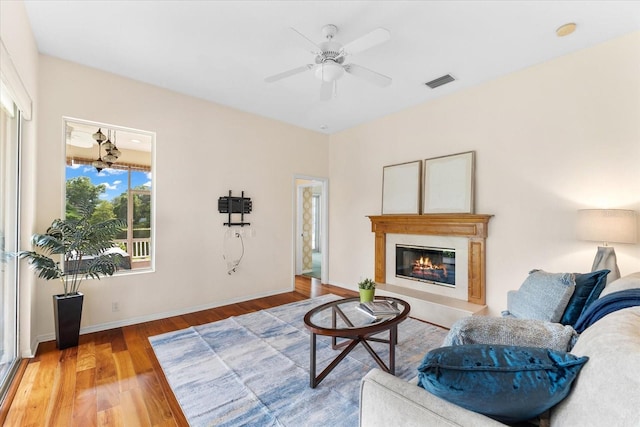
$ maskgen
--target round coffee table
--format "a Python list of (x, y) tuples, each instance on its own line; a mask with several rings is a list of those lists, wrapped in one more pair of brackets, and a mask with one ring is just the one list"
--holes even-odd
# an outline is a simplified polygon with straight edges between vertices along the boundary
[[(395, 374), (395, 346), (397, 342), (397, 325), (407, 317), (410, 311), (410, 305), (405, 301), (391, 297), (376, 297), (375, 301), (386, 300), (398, 309), (397, 313), (374, 318), (358, 309), (360, 302), (359, 297), (336, 300), (319, 306), (309, 311), (304, 318), (304, 324), (310, 332), (310, 387), (315, 388), (360, 342), (380, 367), (384, 371)], [(316, 375), (316, 343), (318, 335), (328, 336), (332, 337), (332, 349), (345, 348), (317, 377)], [(370, 345), (371, 341), (389, 343), (389, 366), (387, 366)], [(385, 331), (389, 331), (389, 339), (383, 339), (372, 336)], [(338, 344), (337, 338), (343, 338), (347, 340)]]

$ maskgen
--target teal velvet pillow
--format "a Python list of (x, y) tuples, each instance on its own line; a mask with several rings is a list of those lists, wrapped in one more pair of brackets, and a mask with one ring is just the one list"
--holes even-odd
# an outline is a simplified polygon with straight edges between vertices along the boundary
[(571, 297), (560, 321), (564, 325), (574, 326), (582, 312), (594, 301), (599, 297), (606, 284), (606, 279), (610, 270), (601, 270), (583, 274), (575, 273), (575, 290)]
[(542, 348), (496, 345), (475, 344), (438, 348), (427, 353), (418, 369), (419, 385), (438, 397), (475, 412), (481, 413), (504, 423), (518, 422), (533, 419), (558, 403), (568, 395), (572, 384), (582, 366), (587, 362), (588, 357), (577, 357), (569, 353)]

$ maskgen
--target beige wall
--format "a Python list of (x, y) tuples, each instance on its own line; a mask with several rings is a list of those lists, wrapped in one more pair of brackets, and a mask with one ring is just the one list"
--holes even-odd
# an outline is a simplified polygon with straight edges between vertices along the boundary
[[(366, 215), (380, 213), (382, 166), (471, 150), (477, 151), (477, 212), (495, 214), (489, 228), (487, 273), (489, 306), (494, 314), (505, 307), (506, 291), (518, 287), (531, 267), (558, 271), (589, 271), (597, 245), (574, 239), (575, 210), (582, 207), (640, 208), (640, 40), (638, 33), (551, 61), (442, 99), (427, 103), (329, 137), (45, 56), (39, 58), (22, 2), (0, 3), (2, 38), (36, 107), (33, 120), (25, 125), (23, 155), (23, 244), (34, 230), (41, 231), (63, 211), (63, 167), (62, 116), (67, 116), (156, 132), (156, 267), (156, 272), (110, 278), (87, 283), (83, 328), (87, 331), (291, 289), (292, 285), (294, 175), (330, 176), (330, 282), (354, 289), (360, 276), (373, 276), (373, 235)], [(225, 217), (217, 212), (217, 198), (229, 190), (244, 191), (254, 202), (254, 212), (248, 216), (256, 235), (245, 240), (246, 255), (237, 273), (228, 276), (222, 254)], [(33, 276), (26, 270), (21, 277), (21, 350), (27, 356), (37, 338), (50, 340), (53, 331), (51, 295), (61, 291), (49, 283), (34, 284)], [(640, 269), (640, 245), (615, 245), (622, 275)], [(119, 302), (120, 312), (111, 313), (111, 302)]]
[[(555, 271), (589, 272), (596, 250), (597, 243), (576, 241), (574, 229), (577, 208), (620, 208), (640, 210), (640, 33), (635, 33), (507, 76), (331, 136), (330, 147), (330, 283), (354, 289), (360, 276), (372, 276), (374, 272), (374, 238), (367, 215), (381, 213), (382, 166), (472, 150), (476, 150), (476, 213), (496, 215), (490, 222), (487, 244), (487, 302), (494, 315), (506, 307), (506, 291), (519, 287), (530, 269), (539, 268)], [(640, 245), (616, 244), (618, 264), (623, 275), (640, 270)]]
[[(200, 100), (47, 56), (40, 56), (39, 146), (40, 154), (38, 181), (39, 194), (38, 227), (43, 230), (52, 219), (62, 214), (63, 204), (64, 154), (62, 136), (63, 116), (107, 123), (156, 133), (155, 174), (156, 200), (156, 272), (108, 278), (83, 284), (85, 299), (82, 324), (85, 331), (176, 312), (182, 312), (285, 291), (292, 289), (294, 175), (328, 176), (328, 136)], [(229, 276), (223, 254), (223, 238), (227, 216), (217, 212), (217, 198), (228, 194), (228, 189), (238, 196), (243, 189), (253, 202), (253, 212), (244, 219), (251, 223), (256, 236), (244, 238), (245, 255), (237, 272)], [(38, 336), (49, 339), (53, 331), (51, 295), (61, 291), (52, 285), (41, 285), (38, 295)], [(121, 311), (112, 314), (112, 302), (118, 302)]]

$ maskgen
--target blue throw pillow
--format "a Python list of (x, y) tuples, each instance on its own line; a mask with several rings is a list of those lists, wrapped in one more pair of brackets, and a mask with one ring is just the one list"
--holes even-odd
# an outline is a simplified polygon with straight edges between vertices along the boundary
[(518, 422), (533, 419), (565, 398), (569, 392), (573, 381), (588, 358), (575, 356), (565, 352), (541, 348), (498, 345), (475, 344), (439, 348), (428, 352), (418, 370), (419, 385), (438, 397), (475, 412), (481, 413), (504, 423)]
[(575, 289), (575, 276), (570, 273), (551, 273), (537, 269), (531, 271), (525, 280), (517, 291), (507, 291), (507, 311), (516, 318), (533, 319), (558, 323), (560, 320)]
[(572, 295), (560, 321), (564, 325), (574, 326), (580, 316), (589, 305), (599, 297), (606, 284), (607, 275), (611, 270), (601, 270), (583, 274), (574, 273), (576, 286), (573, 295)]

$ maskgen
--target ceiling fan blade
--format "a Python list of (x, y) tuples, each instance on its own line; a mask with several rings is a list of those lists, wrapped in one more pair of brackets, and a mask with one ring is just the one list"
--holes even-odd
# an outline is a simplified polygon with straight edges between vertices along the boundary
[(323, 81), (321, 86), (320, 95), (320, 100), (323, 101), (330, 101), (335, 94), (337, 89), (337, 81), (333, 80), (335, 81), (329, 82)]
[(343, 46), (341, 50), (341, 55), (353, 54), (361, 52), (389, 40), (391, 36), (390, 31), (384, 28), (378, 28), (361, 37), (350, 42)]
[(298, 35), (305, 43), (305, 48), (309, 50), (312, 54), (317, 55), (321, 54), (322, 50), (318, 45), (303, 34), (291, 26), (290, 29)]
[(303, 66), (292, 69), (281, 73), (270, 76), (264, 79), (267, 83), (275, 82), (282, 79), (288, 77), (304, 72), (313, 68), (315, 66), (312, 64), (308, 64)]
[(368, 82), (378, 86), (384, 87), (388, 86), (392, 83), (392, 79), (389, 77), (376, 72), (364, 67), (354, 64), (345, 64), (344, 67), (345, 71)]

